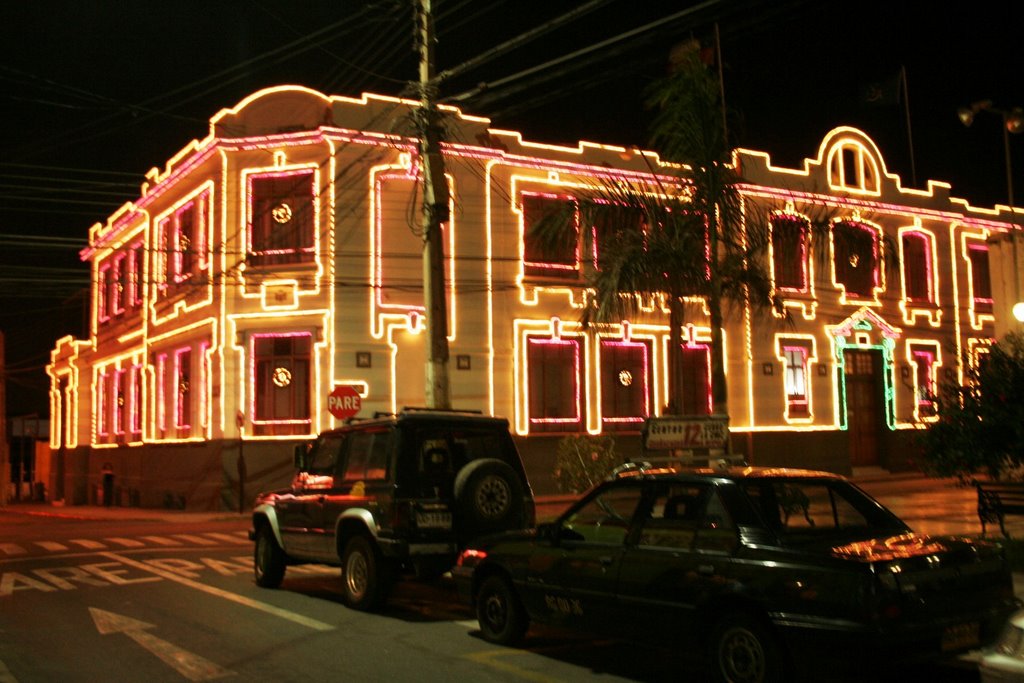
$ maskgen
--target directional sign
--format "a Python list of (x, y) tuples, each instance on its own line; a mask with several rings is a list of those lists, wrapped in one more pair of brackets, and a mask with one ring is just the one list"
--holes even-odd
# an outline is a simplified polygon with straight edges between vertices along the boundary
[(182, 649), (147, 632), (156, 626), (135, 619), (96, 608), (90, 607), (89, 610), (100, 634), (124, 633), (145, 649), (158, 657), (184, 677), (191, 681), (213, 680), (235, 675), (233, 671), (225, 669), (210, 661)]
[(356, 388), (351, 385), (336, 385), (328, 397), (327, 406), (330, 413), (337, 419), (342, 420), (354, 417), (361, 409), (361, 397)]

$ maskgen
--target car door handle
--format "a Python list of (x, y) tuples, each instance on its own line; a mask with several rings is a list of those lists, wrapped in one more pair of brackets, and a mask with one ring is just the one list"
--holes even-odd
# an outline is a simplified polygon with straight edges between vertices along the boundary
[(704, 576), (709, 576), (715, 574), (715, 569), (714, 565), (707, 564), (697, 565), (697, 574)]

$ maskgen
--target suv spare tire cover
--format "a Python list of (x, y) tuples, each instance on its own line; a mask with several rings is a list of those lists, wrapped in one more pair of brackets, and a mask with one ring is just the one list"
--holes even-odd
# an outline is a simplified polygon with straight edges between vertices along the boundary
[(523, 487), (519, 476), (509, 464), (497, 459), (486, 458), (470, 462), (458, 472), (454, 484), (454, 492), (457, 505), (467, 524), (474, 531), (492, 531), (516, 528), (521, 524), (523, 509)]

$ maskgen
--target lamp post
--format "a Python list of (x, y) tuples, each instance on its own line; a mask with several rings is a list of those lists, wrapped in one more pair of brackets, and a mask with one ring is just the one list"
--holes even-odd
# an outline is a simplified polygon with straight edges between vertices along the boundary
[(978, 113), (985, 111), (1001, 116), (1003, 121), (1003, 135), (1005, 162), (1007, 179), (1008, 201), (1010, 207), (1014, 206), (1013, 180), (1009, 138), (1010, 133), (1017, 134), (1024, 131), (1024, 109), (1017, 107), (1007, 110), (994, 107), (991, 100), (983, 100), (971, 104), (969, 107), (961, 107), (958, 111), (958, 116), (963, 125), (969, 127)]

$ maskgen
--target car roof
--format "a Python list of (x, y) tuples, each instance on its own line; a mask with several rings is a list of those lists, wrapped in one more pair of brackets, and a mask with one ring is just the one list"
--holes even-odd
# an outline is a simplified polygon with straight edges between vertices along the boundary
[(447, 423), (499, 425), (508, 430), (508, 419), (486, 415), (479, 412), (471, 411), (431, 409), (421, 408), (404, 408), (400, 413), (375, 413), (372, 417), (362, 418), (350, 418), (348, 422), (342, 426), (322, 431), (322, 435), (338, 434), (373, 426), (384, 425), (393, 425), (400, 422), (425, 423)]
[(665, 466), (657, 467), (644, 463), (621, 471), (614, 475), (614, 479), (627, 479), (634, 478), (683, 481), (699, 479), (724, 479), (736, 481), (798, 479), (817, 479), (846, 480), (842, 476), (831, 472), (792, 468), (741, 466), (691, 468), (674, 466)]

